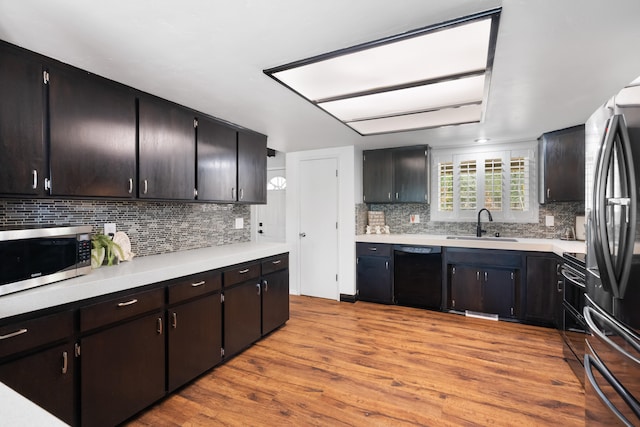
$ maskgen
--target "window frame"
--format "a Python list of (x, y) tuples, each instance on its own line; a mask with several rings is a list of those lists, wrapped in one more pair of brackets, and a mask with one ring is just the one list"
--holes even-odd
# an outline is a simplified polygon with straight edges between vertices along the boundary
[[(516, 143), (477, 147), (443, 148), (432, 148), (431, 165), (431, 178), (436, 188), (431, 193), (430, 209), (431, 221), (458, 222), (475, 222), (477, 218), (477, 212), (485, 206), (485, 160), (502, 158), (502, 210), (490, 210), (495, 221), (509, 223), (539, 223), (539, 207), (536, 195), (538, 182), (537, 171), (537, 140)], [(522, 211), (511, 208), (511, 163), (513, 158), (524, 157), (525, 179), (525, 187), (529, 187), (526, 199), (528, 210)], [(460, 164), (465, 161), (476, 161), (476, 183), (475, 194), (476, 204), (475, 209), (462, 209), (460, 197)], [(440, 163), (453, 162), (453, 209), (448, 211), (440, 211)]]

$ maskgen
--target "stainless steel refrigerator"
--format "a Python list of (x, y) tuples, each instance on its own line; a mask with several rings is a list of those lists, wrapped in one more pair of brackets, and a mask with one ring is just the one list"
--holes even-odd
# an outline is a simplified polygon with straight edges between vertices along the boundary
[(635, 81), (594, 113), (585, 125), (586, 193), (585, 207), (587, 240), (586, 265), (587, 269), (585, 306), (583, 312), (588, 331), (585, 348), (585, 407), (586, 425), (640, 425), (640, 314), (640, 215), (638, 211), (640, 176), (640, 85), (640, 81)]

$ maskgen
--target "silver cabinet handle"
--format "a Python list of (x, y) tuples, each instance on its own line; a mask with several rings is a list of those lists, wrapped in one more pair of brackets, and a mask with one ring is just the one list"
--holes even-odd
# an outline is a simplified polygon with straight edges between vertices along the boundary
[(201, 286), (205, 284), (205, 281), (201, 281), (199, 282), (193, 283), (192, 282), (191, 287), (197, 287)]
[(240, 190), (240, 195), (239, 199), (242, 200), (243, 200), (244, 196), (244, 190), (242, 187)]
[(33, 177), (32, 185), (32, 189), (37, 189), (38, 181), (38, 177), (37, 170), (33, 169), (35, 170), (32, 170), (32, 179)]
[(385, 265), (386, 270), (389, 270), (389, 262), (387, 261), (386, 260)]
[(143, 192), (143, 194), (147, 194), (148, 190), (148, 182), (146, 178), (143, 182), (144, 187)]
[(173, 312), (172, 315), (172, 317), (171, 324), (174, 329), (177, 328), (177, 313)]
[(368, 249), (371, 251), (377, 251), (377, 247), (369, 247)]
[(480, 273), (481, 272), (477, 271), (476, 276), (477, 281), (481, 280), (480, 279), (479, 275)]
[(550, 188), (547, 188), (546, 195), (547, 193), (547, 198), (550, 198)]
[(128, 179), (129, 187), (128, 192), (130, 195), (133, 191), (133, 179), (131, 178)]
[(485, 270), (484, 274), (484, 278), (485, 282), (488, 281), (488, 274)]
[(267, 280), (263, 280), (264, 287), (264, 291), (267, 292), (268, 292), (268, 282)]
[(66, 374), (68, 371), (68, 354), (65, 350), (62, 354), (62, 374)]
[(235, 200), (236, 198), (236, 191), (235, 187), (233, 188), (232, 189), (232, 199)]
[(19, 330), (5, 335), (1, 335), (0, 338), (0, 340), (8, 339), (14, 337), (21, 335), (28, 332), (28, 329), (24, 328), (23, 328)]
[(281, 263), (283, 261), (281, 260), (274, 260), (276, 261), (272, 261), (272, 264), (276, 265)]
[(302, 232), (303, 233), (299, 233), (299, 237), (306, 237), (306, 233)]
[(162, 319), (160, 316), (157, 320), (157, 332), (160, 336), (163, 332), (163, 324)]
[(389, 192), (388, 195), (388, 200), (391, 200), (391, 192)]
[(257, 289), (257, 295), (261, 295), (261, 284), (259, 283), (256, 285)]
[(399, 194), (397, 191), (395, 194), (396, 200), (399, 198)]
[(119, 307), (124, 307), (132, 305), (138, 302), (138, 300), (137, 299), (133, 299), (125, 302), (121, 302), (116, 305)]
[(238, 273), (241, 274), (245, 274), (251, 270), (247, 268), (247, 269), (240, 270)]

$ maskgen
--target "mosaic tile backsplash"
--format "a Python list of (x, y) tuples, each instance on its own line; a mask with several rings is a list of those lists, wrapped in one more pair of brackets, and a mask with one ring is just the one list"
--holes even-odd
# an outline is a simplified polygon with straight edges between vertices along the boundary
[[(356, 234), (364, 234), (367, 221), (367, 214), (368, 210), (384, 212), (387, 225), (389, 225), (392, 234), (424, 234), (447, 235), (474, 235), (476, 231), (476, 222), (442, 222), (430, 221), (430, 212), (428, 204), (356, 204)], [(503, 237), (538, 238), (560, 238), (567, 227), (575, 227), (575, 216), (584, 214), (584, 202), (565, 202), (561, 203), (551, 203), (539, 206), (539, 223), (506, 223), (494, 222), (488, 223), (484, 217), (483, 222), (483, 228), (487, 230), (487, 235), (491, 236), (498, 232)], [(545, 227), (545, 218), (548, 214), (554, 216), (554, 227)], [(421, 222), (414, 224), (409, 223), (409, 216), (419, 213)]]
[[(111, 222), (116, 223), (117, 230), (127, 233), (131, 241), (133, 252), (138, 256), (143, 256), (251, 241), (250, 205), (168, 202), (59, 200), (45, 199), (0, 200), (0, 227), (79, 225), (92, 225), (94, 232), (102, 232), (104, 223)], [(244, 229), (234, 229), (235, 218), (244, 218)]]

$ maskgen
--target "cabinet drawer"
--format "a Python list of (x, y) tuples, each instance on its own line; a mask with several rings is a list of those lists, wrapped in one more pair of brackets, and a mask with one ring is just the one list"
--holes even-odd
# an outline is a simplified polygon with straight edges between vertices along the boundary
[(236, 284), (244, 282), (251, 279), (258, 278), (261, 273), (261, 264), (257, 262), (240, 265), (224, 270), (223, 274), (224, 280), (224, 287), (228, 287)]
[(209, 293), (221, 289), (222, 283), (222, 274), (219, 272), (214, 272), (212, 271), (181, 278), (177, 283), (173, 284), (168, 287), (168, 303), (171, 304)]
[(269, 273), (289, 268), (288, 267), (288, 254), (281, 254), (276, 256), (268, 258), (262, 261), (262, 274), (269, 274)]
[(378, 243), (361, 243), (356, 244), (356, 256), (382, 256), (387, 257), (391, 256), (391, 245)]
[(124, 296), (89, 306), (80, 309), (80, 330), (83, 332), (141, 314), (161, 308), (164, 303), (164, 288), (152, 290)]
[(50, 343), (61, 340), (73, 334), (73, 312), (69, 311), (14, 323), (0, 327), (0, 358), (44, 345)]

